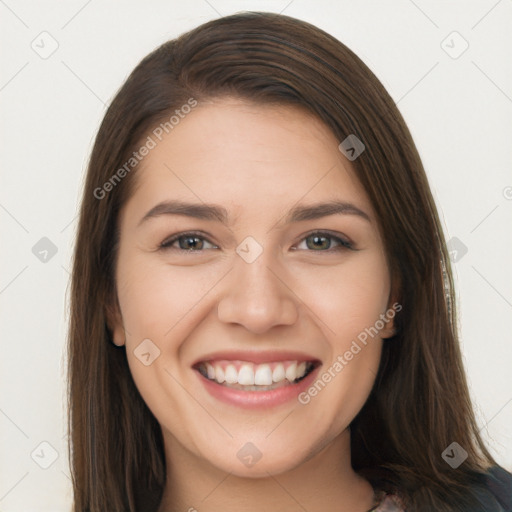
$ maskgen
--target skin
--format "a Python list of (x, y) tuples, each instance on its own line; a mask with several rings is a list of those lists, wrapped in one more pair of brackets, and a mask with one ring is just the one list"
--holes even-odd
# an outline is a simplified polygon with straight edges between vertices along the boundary
[[(323, 363), (319, 375), (345, 353), (361, 331), (373, 325), (390, 306), (390, 274), (372, 205), (329, 129), (309, 114), (292, 107), (254, 105), (240, 100), (223, 98), (199, 105), (151, 150), (138, 170), (136, 191), (120, 212), (121, 237), (116, 270), (119, 309), (110, 321), (116, 345), (125, 345), (128, 362), (137, 388), (163, 429), (168, 477), (159, 511), (226, 511), (295, 510), (364, 512), (372, 506), (373, 490), (351, 467), (349, 424), (363, 406), (373, 385), (381, 354), (383, 339), (392, 334), (392, 320), (305, 406), (295, 400), (264, 410), (246, 410), (216, 400), (205, 390), (192, 363), (215, 350), (291, 350), (313, 355)], [(228, 211), (229, 224), (164, 213), (139, 223), (148, 211), (162, 201), (171, 199), (220, 205)], [(285, 223), (286, 214), (296, 205), (310, 205), (331, 199), (352, 203), (368, 215), (369, 220), (355, 214), (336, 214), (313, 220)], [(192, 230), (203, 233), (194, 251), (179, 250), (179, 240), (169, 250), (158, 249), (170, 236)], [(248, 264), (234, 249), (249, 235), (263, 247), (262, 255)], [(151, 339), (161, 353), (149, 366), (143, 365), (133, 352), (143, 339)], [(307, 237), (319, 230), (329, 230), (335, 236), (352, 241), (354, 249), (341, 248), (335, 238), (328, 238), (319, 249)], [(252, 468), (242, 464), (236, 453), (249, 441), (263, 454)]]

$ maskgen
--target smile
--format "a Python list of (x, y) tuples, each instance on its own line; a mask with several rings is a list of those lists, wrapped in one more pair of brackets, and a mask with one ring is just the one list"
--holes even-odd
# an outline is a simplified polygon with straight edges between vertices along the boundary
[(266, 409), (288, 403), (297, 403), (297, 396), (311, 385), (322, 364), (320, 360), (303, 353), (283, 351), (278, 352), (270, 351), (251, 352), (247, 351), (226, 351), (208, 355), (198, 360), (191, 366), (206, 391), (218, 404), (218, 401), (240, 408), (262, 408)]
[(311, 361), (297, 361), (299, 360), (255, 364), (251, 362), (237, 360), (233, 361), (224, 360), (200, 362), (196, 368), (204, 377), (226, 387), (248, 391), (266, 391), (297, 383), (311, 372), (315, 367), (315, 363)]

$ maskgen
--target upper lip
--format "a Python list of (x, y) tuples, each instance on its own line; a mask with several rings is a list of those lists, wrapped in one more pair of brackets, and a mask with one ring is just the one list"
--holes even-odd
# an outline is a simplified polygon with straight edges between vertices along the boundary
[(203, 356), (197, 359), (192, 365), (193, 366), (203, 362), (221, 360), (235, 361), (236, 360), (260, 364), (270, 362), (292, 361), (296, 361), (300, 362), (305, 361), (320, 362), (319, 359), (311, 355), (295, 351), (274, 350), (270, 351), (246, 351), (236, 350), (234, 351), (218, 351)]

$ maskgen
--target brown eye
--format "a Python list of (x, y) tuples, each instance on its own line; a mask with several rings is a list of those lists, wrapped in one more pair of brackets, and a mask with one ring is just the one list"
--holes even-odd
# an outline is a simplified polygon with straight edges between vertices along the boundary
[(203, 241), (200, 237), (196, 236), (183, 236), (178, 239), (180, 249), (189, 250), (201, 250), (203, 247)]
[(310, 235), (306, 240), (307, 247), (314, 250), (319, 249), (329, 249), (331, 245), (331, 240), (329, 237), (316, 235)]
[(326, 252), (330, 250), (334, 250), (353, 249), (353, 245), (348, 241), (328, 233), (317, 232), (306, 236), (298, 247), (300, 249), (304, 249), (304, 247), (300, 247), (305, 240), (305, 248), (317, 252)]
[[(160, 249), (165, 250), (179, 250), (189, 252), (202, 251), (203, 249), (214, 248), (218, 248), (204, 237), (195, 233), (182, 233), (184, 234), (177, 235), (165, 241), (160, 245)], [(209, 244), (212, 247), (204, 247)]]

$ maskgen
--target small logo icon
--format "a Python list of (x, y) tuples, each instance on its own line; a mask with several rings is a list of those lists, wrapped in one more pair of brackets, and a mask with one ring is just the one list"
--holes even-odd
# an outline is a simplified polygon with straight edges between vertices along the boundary
[(151, 365), (160, 355), (160, 350), (157, 346), (152, 340), (148, 339), (144, 339), (133, 351), (134, 355), (146, 366)]
[(468, 454), (457, 442), (453, 442), (441, 453), (442, 457), (453, 469), (457, 469), (467, 458)]
[(365, 150), (365, 146), (361, 140), (354, 134), (351, 134), (343, 140), (339, 145), (338, 148), (345, 156), (349, 161), (353, 161)]
[(252, 237), (248, 236), (237, 246), (236, 251), (238, 255), (248, 263), (252, 263), (261, 255), (263, 251), (263, 247)]
[(42, 237), (32, 248), (32, 252), (41, 262), (46, 263), (56, 254), (58, 250), (56, 245), (50, 240), (46, 237)]
[(468, 251), (468, 247), (457, 237), (452, 237), (447, 243), (447, 247), (449, 252), (450, 260), (454, 263), (458, 263), (465, 255)]
[(262, 454), (254, 444), (250, 442), (248, 442), (237, 452), (237, 456), (242, 463), (248, 467), (252, 467), (262, 458)]
[(31, 43), (31, 47), (39, 56), (41, 58), (45, 60), (49, 58), (58, 48), (59, 44), (55, 38), (50, 34), (46, 31), (42, 31)]
[(465, 38), (457, 31), (452, 31), (441, 43), (441, 48), (453, 59), (457, 59), (469, 48), (469, 44)]
[(30, 455), (33, 460), (43, 469), (48, 469), (57, 459), (59, 455), (56, 449), (47, 441), (43, 441), (34, 449)]

